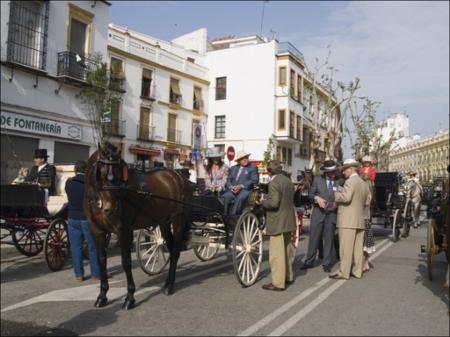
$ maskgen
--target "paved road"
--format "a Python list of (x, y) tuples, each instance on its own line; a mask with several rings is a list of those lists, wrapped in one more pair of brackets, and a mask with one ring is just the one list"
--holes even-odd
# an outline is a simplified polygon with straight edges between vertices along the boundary
[(302, 237), (295, 264), (296, 282), (284, 292), (269, 292), (261, 289), (261, 285), (270, 281), (267, 259), (268, 255), (266, 244), (262, 278), (251, 288), (242, 288), (234, 277), (230, 256), (223, 251), (214, 261), (200, 262), (190, 250), (181, 254), (175, 294), (170, 297), (162, 295), (160, 288), (166, 275), (150, 277), (141, 271), (135, 260), (133, 269), (137, 290), (137, 308), (127, 312), (121, 310), (126, 283), (120, 264), (119, 251), (115, 248), (111, 249), (112, 257), (109, 261), (110, 282), (109, 305), (101, 309), (94, 308), (93, 304), (98, 292), (98, 285), (89, 279), (81, 284), (76, 283), (70, 266), (57, 273), (49, 272), (41, 255), (34, 258), (27, 258), (2, 254), (1, 271), (1, 335), (232, 335), (449, 335), (448, 314), (448, 297), (441, 292), (447, 266), (443, 253), (435, 259), (435, 281), (428, 281), (425, 257), (420, 252), (420, 245), (425, 243), (425, 224), (406, 239), (394, 244), (388, 239), (385, 229), (375, 227), (377, 250), (373, 257), (374, 269), (364, 275), (363, 280), (336, 281), (328, 279), (320, 267), (301, 272), (299, 267), (307, 248), (308, 232)]

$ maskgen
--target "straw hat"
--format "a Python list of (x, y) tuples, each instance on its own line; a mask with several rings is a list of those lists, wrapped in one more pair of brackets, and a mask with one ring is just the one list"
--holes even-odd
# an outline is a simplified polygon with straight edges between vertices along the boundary
[(248, 157), (252, 154), (250, 153), (248, 153), (244, 151), (241, 150), (237, 152), (236, 155), (235, 161), (238, 161), (246, 157)]
[(352, 158), (350, 159), (346, 159), (342, 165), (341, 168), (344, 170), (349, 167), (357, 167), (361, 164), (354, 159)]
[(371, 156), (367, 155), (363, 157), (362, 160), (364, 162), (368, 162), (372, 163), (372, 159)]

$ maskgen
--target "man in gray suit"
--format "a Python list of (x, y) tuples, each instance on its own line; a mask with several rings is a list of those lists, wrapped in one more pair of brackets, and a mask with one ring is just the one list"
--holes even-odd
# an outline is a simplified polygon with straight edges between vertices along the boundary
[(336, 178), (336, 174), (337, 166), (335, 161), (331, 160), (326, 160), (320, 169), (325, 173), (321, 176), (315, 177), (309, 194), (309, 198), (314, 204), (313, 210), (311, 215), (310, 224), (310, 237), (306, 259), (304, 264), (300, 269), (305, 269), (312, 268), (319, 247), (323, 239), (323, 257), (322, 264), (325, 272), (330, 272), (333, 265), (336, 259), (336, 255), (334, 245), (334, 238), (336, 229), (337, 209), (334, 197), (334, 192), (339, 185), (339, 181)]

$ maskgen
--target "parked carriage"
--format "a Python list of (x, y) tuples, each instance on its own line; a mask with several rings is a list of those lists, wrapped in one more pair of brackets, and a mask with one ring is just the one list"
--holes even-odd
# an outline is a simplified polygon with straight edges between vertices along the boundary
[[(46, 262), (50, 270), (55, 271), (60, 270), (66, 263), (70, 255), (70, 245), (67, 230), (67, 208), (65, 203), (56, 214), (51, 215), (46, 206), (44, 190), (35, 184), (21, 184), (19, 185), (1, 185), (1, 224), (2, 233), (1, 244), (13, 244), (19, 252), (27, 257), (35, 256), (43, 250)], [(10, 236), (12, 241), (3, 241)]]
[(433, 279), (433, 258), (444, 250), (448, 262), (449, 248), (448, 240), (449, 220), (449, 191), (448, 180), (441, 178), (437, 178), (433, 183), (428, 204), (427, 214), (429, 212), (431, 219), (427, 228), (427, 238), (426, 245), (421, 245), (421, 252), (426, 253), (428, 274), (429, 280)]
[(400, 190), (401, 177), (398, 172), (378, 172), (376, 176), (373, 199), (371, 210), (372, 224), (376, 225), (377, 224), (382, 225), (386, 228), (391, 226), (391, 238), (395, 243), (399, 238), (401, 229), (407, 225), (407, 221), (411, 221), (411, 219), (406, 219), (402, 217), (405, 203), (405, 197)]

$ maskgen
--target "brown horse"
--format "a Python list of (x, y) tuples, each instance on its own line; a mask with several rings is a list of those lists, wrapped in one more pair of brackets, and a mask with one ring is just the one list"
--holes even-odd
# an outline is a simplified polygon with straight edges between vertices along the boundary
[(162, 168), (151, 171), (141, 176), (134, 170), (128, 168), (127, 164), (121, 159), (120, 152), (113, 144), (106, 143), (89, 158), (85, 178), (84, 211), (87, 217), (97, 248), (101, 282), (100, 293), (95, 303), (95, 307), (104, 307), (107, 303), (106, 294), (109, 288), (107, 277), (106, 232), (113, 233), (117, 235), (121, 250), (122, 265), (127, 277), (127, 295), (122, 307), (127, 310), (133, 308), (135, 303), (134, 295), (135, 287), (131, 269), (131, 253), (133, 238), (133, 230), (154, 226), (159, 226), (170, 253), (170, 263), (169, 274), (162, 291), (167, 295), (173, 294), (177, 263), (182, 245), (190, 211), (189, 205), (192, 199), (192, 189), (187, 181), (174, 171)]

